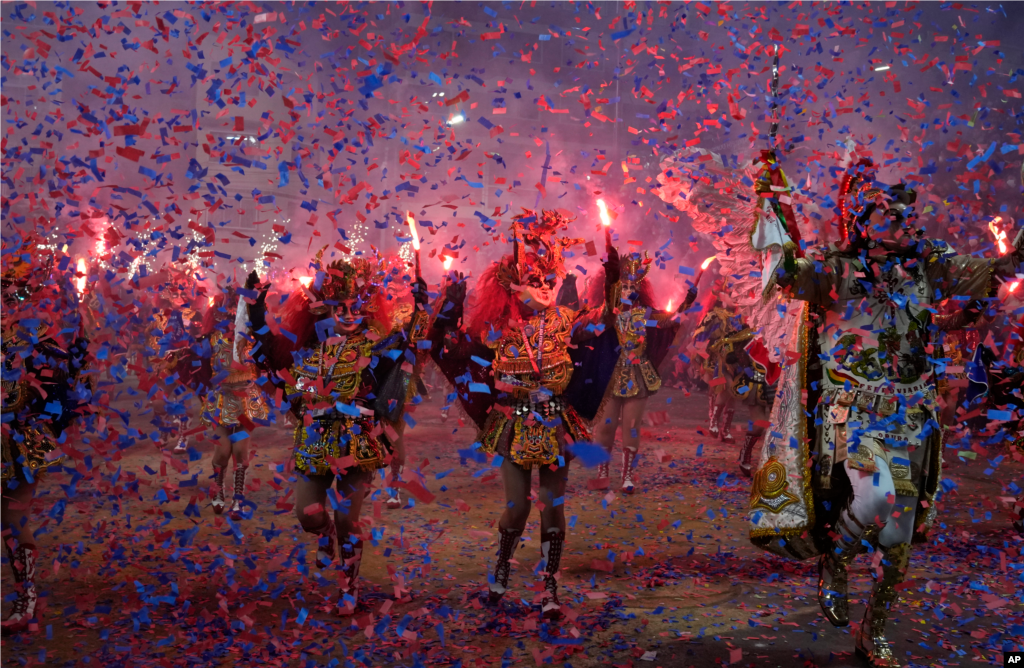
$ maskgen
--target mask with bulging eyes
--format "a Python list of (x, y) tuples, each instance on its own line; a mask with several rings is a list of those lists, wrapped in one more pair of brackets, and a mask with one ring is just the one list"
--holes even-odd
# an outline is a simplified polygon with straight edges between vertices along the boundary
[(555, 301), (555, 287), (557, 283), (557, 278), (553, 276), (546, 277), (536, 274), (532, 274), (527, 276), (518, 295), (519, 299), (526, 305), (535, 310), (542, 310), (548, 308)]
[(627, 306), (636, 306), (639, 302), (639, 298), (640, 296), (636, 284), (628, 281), (622, 281), (620, 288), (620, 301)]
[(361, 302), (356, 299), (347, 299), (339, 302), (336, 306), (332, 307), (332, 314), (335, 320), (339, 334), (350, 334), (356, 331), (360, 326), (362, 322), (361, 308)]

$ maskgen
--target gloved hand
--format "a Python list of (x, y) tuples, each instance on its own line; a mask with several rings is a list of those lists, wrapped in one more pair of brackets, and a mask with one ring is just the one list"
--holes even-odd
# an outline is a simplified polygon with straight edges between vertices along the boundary
[(445, 301), (437, 318), (449, 325), (454, 325), (463, 317), (464, 303), (466, 295), (466, 285), (463, 273), (453, 274), (452, 281), (448, 284), (445, 297)]
[(415, 304), (422, 306), (425, 306), (428, 302), (429, 298), (428, 291), (428, 286), (425, 280), (420, 276), (413, 285), (412, 290)]
[(607, 248), (607, 259), (604, 263), (606, 278), (606, 283), (610, 285), (620, 281), (620, 259), (617, 249), (610, 244)]
[(698, 292), (696, 286), (692, 286), (688, 289), (686, 298), (677, 310), (677, 313), (681, 313), (690, 308), (697, 298)]

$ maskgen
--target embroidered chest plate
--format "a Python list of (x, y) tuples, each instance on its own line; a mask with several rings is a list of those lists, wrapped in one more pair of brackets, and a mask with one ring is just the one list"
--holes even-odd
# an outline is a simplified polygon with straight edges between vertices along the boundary
[(339, 401), (347, 403), (351, 402), (359, 386), (361, 370), (359, 363), (361, 359), (371, 355), (372, 342), (362, 334), (348, 338), (345, 342), (337, 344), (322, 343), (293, 370), (296, 378), (296, 389), (307, 392), (317, 392), (318, 380), (323, 390), (332, 392), (330, 397), (318, 395), (321, 399)]
[(555, 395), (562, 394), (572, 375), (572, 363), (568, 353), (567, 345), (575, 315), (570, 309), (556, 307), (547, 309), (542, 316), (533, 318), (519, 328), (510, 328), (498, 343), (494, 368), (497, 380), (525, 392), (543, 387)]

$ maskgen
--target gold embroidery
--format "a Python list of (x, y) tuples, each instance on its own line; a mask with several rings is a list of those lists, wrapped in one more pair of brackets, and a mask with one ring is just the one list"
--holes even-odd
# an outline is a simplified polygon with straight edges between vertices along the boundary
[(528, 424), (522, 419), (516, 419), (513, 430), (513, 436), (510, 448), (510, 457), (514, 463), (529, 470), (534, 466), (550, 465), (556, 461), (559, 455), (559, 447), (556, 435), (556, 427), (548, 427), (541, 423)]
[(778, 513), (784, 508), (798, 501), (798, 497), (788, 490), (789, 483), (785, 466), (773, 455), (755, 474), (751, 490), (750, 509), (763, 509), (773, 513)]

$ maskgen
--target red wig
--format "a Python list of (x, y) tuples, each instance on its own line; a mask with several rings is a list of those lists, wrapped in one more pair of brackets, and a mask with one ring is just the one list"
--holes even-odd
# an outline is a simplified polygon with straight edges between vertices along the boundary
[[(217, 328), (218, 324), (226, 320), (232, 321), (232, 330), (236, 304), (227, 304), (227, 295), (221, 293), (214, 297), (214, 303), (207, 308), (203, 315), (201, 326), (201, 335), (205, 336), (209, 335)], [(226, 313), (221, 311), (222, 307), (226, 309)]]
[(512, 256), (507, 255), (498, 262), (492, 263), (480, 276), (473, 291), (474, 301), (467, 321), (470, 335), (486, 341), (490, 328), (500, 332), (506, 328), (517, 300), (510, 289), (504, 286), (499, 279), (499, 271), (506, 272), (513, 266)]

